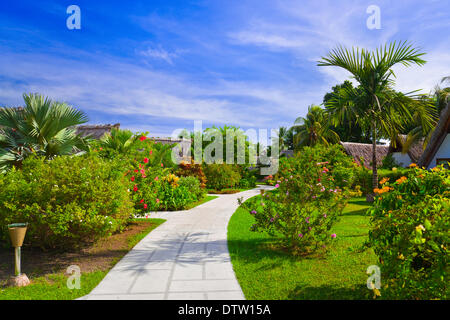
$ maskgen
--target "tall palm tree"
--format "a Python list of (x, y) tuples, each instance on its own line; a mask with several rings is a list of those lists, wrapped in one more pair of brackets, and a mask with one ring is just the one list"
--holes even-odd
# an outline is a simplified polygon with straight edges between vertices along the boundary
[(405, 94), (397, 92), (392, 89), (395, 83), (393, 79), (395, 77), (392, 67), (397, 64), (408, 66), (415, 64), (421, 66), (427, 62), (421, 58), (424, 54), (406, 42), (394, 42), (381, 47), (373, 51), (356, 48), (350, 50), (340, 46), (332, 50), (328, 55), (318, 62), (318, 66), (335, 66), (347, 70), (360, 85), (356, 88), (342, 88), (339, 92), (338, 96), (327, 103), (327, 108), (332, 116), (334, 123), (339, 124), (345, 116), (359, 123), (364, 123), (370, 126), (372, 145), (372, 154), (373, 188), (378, 188), (378, 179), (376, 157), (376, 142), (379, 135), (392, 139), (402, 130), (407, 122), (412, 121), (414, 113), (419, 114), (421, 119), (424, 123), (431, 123), (433, 119), (433, 106), (424, 107), (423, 103), (415, 96), (413, 92)]
[(87, 139), (77, 135), (75, 126), (87, 122), (88, 118), (83, 112), (75, 109), (65, 103), (53, 101), (45, 97), (38, 94), (23, 94), (25, 104), (24, 108), (0, 108), (0, 167), (4, 169), (12, 165), (20, 167), (23, 160), (31, 153), (36, 153), (44, 156), (49, 159), (59, 155), (70, 154), (77, 150), (88, 150)]
[(326, 111), (315, 105), (308, 106), (308, 112), (306, 117), (299, 117), (295, 120), (293, 128), (297, 131), (294, 137), (294, 141), (295, 149), (298, 149), (304, 146), (313, 146), (319, 143), (327, 145), (331, 142), (334, 143), (339, 142), (339, 137), (336, 132), (330, 129), (330, 123)]

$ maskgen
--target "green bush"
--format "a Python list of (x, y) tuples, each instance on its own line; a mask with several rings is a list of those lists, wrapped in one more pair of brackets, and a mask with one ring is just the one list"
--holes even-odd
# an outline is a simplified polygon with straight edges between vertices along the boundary
[(448, 255), (450, 220), (450, 178), (449, 171), (441, 168), (429, 171), (416, 168), (410, 171), (409, 177), (404, 176), (394, 180), (381, 180), (382, 187), (374, 190), (377, 195), (375, 203), (370, 212), (372, 216), (371, 221), (372, 228), (369, 234), (369, 243), (379, 257), (382, 280), (381, 296), (385, 298), (398, 299), (448, 299), (448, 273), (449, 253)]
[(279, 238), (282, 245), (296, 254), (307, 254), (319, 249), (325, 248), (328, 243), (339, 235), (329, 233), (331, 228), (337, 220), (345, 205), (346, 192), (339, 188), (333, 175), (333, 169), (339, 169), (338, 161), (332, 170), (323, 162), (319, 162), (313, 157), (318, 155), (317, 150), (324, 150), (321, 146), (315, 150), (308, 148), (294, 158), (283, 158), (280, 162), (280, 166), (275, 187), (277, 191), (263, 193), (259, 204), (254, 201), (239, 202), (248, 212), (254, 216), (256, 222), (252, 227), (252, 231), (265, 232)]
[(133, 214), (133, 205), (127, 191), (127, 184), (124, 180), (123, 175), (112, 163), (90, 155), (68, 157), (58, 157), (50, 161), (33, 157), (26, 159), (23, 164), (22, 170), (12, 170), (7, 174), (0, 177), (0, 238), (9, 243), (7, 224), (21, 222), (29, 223), (25, 244), (45, 248), (73, 249), (92, 242), (102, 237), (117, 231), (121, 231)]
[(348, 156), (341, 145), (336, 144), (329, 146), (317, 145), (314, 147), (306, 147), (296, 153), (294, 157), (288, 158), (280, 158), (280, 163), (279, 172), (275, 175), (274, 180), (278, 181), (280, 177), (287, 177), (289, 169), (295, 172), (300, 172), (304, 171), (304, 162), (308, 161), (314, 164), (324, 163), (330, 171), (330, 175), (329, 178), (333, 180), (336, 187), (343, 188), (350, 188), (353, 184), (355, 178), (354, 175), (357, 165), (353, 161), (352, 157)]
[(191, 176), (188, 177), (180, 177), (178, 183), (180, 187), (185, 188), (191, 193), (195, 196), (197, 201), (203, 199), (206, 194), (205, 188), (201, 188), (201, 184), (199, 180), (195, 177)]
[[(353, 187), (360, 186), (363, 194), (373, 194), (372, 171), (362, 166), (360, 166), (355, 169), (354, 174), (355, 179), (354, 180)], [(378, 179), (380, 182), (383, 178), (387, 178), (391, 181), (396, 180), (403, 176), (408, 175), (412, 170), (408, 168), (398, 168), (394, 167), (392, 170), (386, 169), (377, 169), (378, 175)]]
[(239, 185), (239, 183), (241, 176), (239, 172), (239, 168), (236, 166), (228, 164), (205, 164), (203, 167), (203, 171), (206, 176), (207, 181), (206, 184), (207, 188), (210, 189), (220, 190), (226, 188), (233, 188)]

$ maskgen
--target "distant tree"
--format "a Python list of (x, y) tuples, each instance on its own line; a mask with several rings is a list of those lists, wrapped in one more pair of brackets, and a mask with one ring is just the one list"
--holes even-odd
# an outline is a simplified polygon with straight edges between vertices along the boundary
[(312, 105), (308, 107), (308, 112), (306, 117), (298, 117), (294, 123), (294, 127), (297, 132), (294, 137), (294, 149), (298, 149), (307, 146), (313, 146), (317, 144), (323, 144), (327, 145), (331, 143), (335, 143), (339, 142), (339, 135), (331, 129), (328, 114), (320, 106)]

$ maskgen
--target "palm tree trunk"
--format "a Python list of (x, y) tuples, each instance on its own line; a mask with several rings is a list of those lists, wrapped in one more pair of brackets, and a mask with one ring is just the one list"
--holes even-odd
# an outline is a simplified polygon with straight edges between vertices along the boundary
[(376, 149), (376, 122), (374, 118), (372, 121), (372, 168), (373, 174), (372, 179), (373, 189), (377, 188), (378, 186), (378, 182), (377, 163), (377, 159), (376, 154), (377, 156)]

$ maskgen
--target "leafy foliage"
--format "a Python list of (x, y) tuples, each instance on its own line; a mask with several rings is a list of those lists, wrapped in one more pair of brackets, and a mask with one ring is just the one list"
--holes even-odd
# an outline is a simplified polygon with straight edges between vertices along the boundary
[(206, 176), (207, 180), (207, 188), (211, 189), (220, 190), (226, 188), (233, 188), (239, 185), (240, 178), (241, 178), (238, 167), (234, 165), (226, 164), (209, 164), (203, 165), (203, 170)]
[(113, 169), (116, 167), (109, 162), (90, 155), (57, 157), (51, 161), (36, 157), (30, 157), (24, 160), (21, 170), (12, 169), (0, 178), (0, 239), (9, 242), (8, 232), (6, 226), (11, 223), (24, 222), (29, 223), (27, 234), (25, 241), (26, 245), (37, 246), (43, 248), (73, 249), (96, 240), (117, 231), (121, 231), (133, 214), (133, 206), (127, 191), (127, 184), (121, 171)]
[(21, 167), (23, 160), (33, 153), (44, 156), (49, 159), (59, 155), (67, 155), (72, 153), (77, 150), (88, 150), (88, 139), (83, 138), (76, 134), (76, 130), (74, 126), (87, 122), (87, 116), (81, 111), (75, 109), (65, 103), (56, 102), (38, 94), (23, 94), (25, 106), (23, 109), (13, 108), (0, 108), (0, 151), (0, 170), (4, 170), (12, 166)]
[(378, 196), (371, 212), (371, 221), (372, 229), (369, 234), (369, 242), (378, 256), (381, 265), (382, 285), (381, 295), (386, 298), (403, 299), (448, 299), (447, 285), (449, 281), (448, 274), (449, 252), (448, 254), (450, 219), (450, 176), (448, 170), (438, 167), (430, 171), (415, 168), (408, 176), (404, 176), (394, 181), (385, 179), (380, 182), (381, 187), (374, 190)]
[[(295, 254), (307, 254), (326, 247), (328, 243), (338, 236), (329, 232), (341, 213), (346, 203), (346, 190), (338, 187), (337, 180), (333, 176), (333, 170), (339, 176), (341, 162), (335, 160), (333, 165), (328, 161), (320, 162), (324, 146), (318, 146), (314, 148), (304, 148), (304, 152), (300, 153), (294, 158), (281, 159), (279, 172), (276, 178), (276, 191), (262, 193), (260, 204), (249, 201), (239, 204), (254, 216), (256, 222), (252, 227), (253, 231), (265, 232), (280, 239), (281, 244)], [(339, 183), (347, 184), (343, 180)]]

